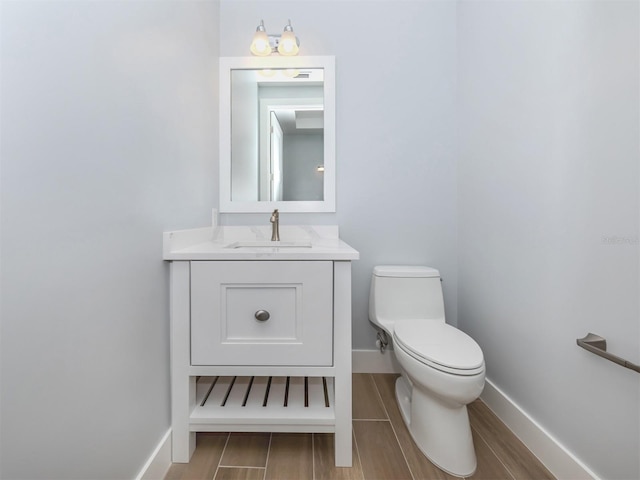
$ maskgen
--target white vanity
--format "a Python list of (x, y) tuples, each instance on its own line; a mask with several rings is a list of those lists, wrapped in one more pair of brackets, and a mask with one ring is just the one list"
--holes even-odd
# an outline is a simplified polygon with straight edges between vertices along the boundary
[(258, 227), (222, 226), (164, 233), (163, 259), (170, 261), (172, 421), (172, 462), (188, 462), (195, 447), (195, 431), (335, 432), (335, 461), (337, 466), (352, 466), (351, 383), (351, 261), (359, 258), (358, 252), (339, 239), (337, 226), (280, 226), (281, 242), (270, 242), (270, 226)]

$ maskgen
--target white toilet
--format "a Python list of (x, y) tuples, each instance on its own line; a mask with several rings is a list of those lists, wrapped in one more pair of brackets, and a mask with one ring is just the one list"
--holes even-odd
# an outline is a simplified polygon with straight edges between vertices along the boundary
[(445, 314), (439, 270), (422, 266), (376, 266), (373, 271), (369, 303), (369, 320), (393, 338), (394, 350), (403, 375), (396, 380), (396, 397), (404, 420), (416, 444), (432, 463), (450, 474), (461, 477), (473, 474), (476, 468), (476, 459), (466, 405), (476, 399), (484, 389), (485, 365), (482, 351), (476, 342), (465, 333), (445, 323)]

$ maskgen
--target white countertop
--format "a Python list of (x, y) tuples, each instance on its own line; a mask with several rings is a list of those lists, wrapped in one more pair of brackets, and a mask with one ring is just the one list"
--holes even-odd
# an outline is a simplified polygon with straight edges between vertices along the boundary
[(360, 253), (339, 239), (338, 226), (302, 226), (280, 225), (280, 242), (271, 242), (271, 226), (219, 226), (169, 232), (165, 232), (163, 238), (163, 260), (357, 260)]

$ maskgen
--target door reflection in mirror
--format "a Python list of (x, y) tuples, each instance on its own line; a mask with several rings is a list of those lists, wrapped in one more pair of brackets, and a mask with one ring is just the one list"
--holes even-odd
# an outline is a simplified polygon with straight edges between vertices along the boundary
[(269, 197), (263, 200), (283, 201), (283, 180), (282, 176), (283, 166), (283, 150), (284, 146), (283, 131), (281, 124), (275, 111), (270, 111), (270, 162), (269, 166), (270, 174), (270, 188)]
[(323, 68), (294, 70), (280, 69), (271, 70), (247, 69), (235, 69), (231, 71), (231, 200), (247, 202), (256, 201), (322, 201), (324, 189), (323, 173), (316, 168), (324, 160), (324, 127)]

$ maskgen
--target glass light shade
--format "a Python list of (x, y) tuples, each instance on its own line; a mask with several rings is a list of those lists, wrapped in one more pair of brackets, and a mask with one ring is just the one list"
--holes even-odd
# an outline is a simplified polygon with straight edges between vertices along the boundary
[(298, 44), (298, 40), (295, 35), (292, 28), (290, 21), (289, 21), (288, 25), (285, 26), (283, 34), (281, 35), (278, 47), (278, 51), (281, 55), (288, 56), (293, 56), (298, 54), (299, 49)]
[(268, 37), (265, 31), (261, 31), (257, 30), (255, 34), (252, 42), (250, 48), (251, 53), (257, 56), (269, 56), (272, 52)]
[(266, 56), (271, 54), (272, 50), (270, 45), (268, 36), (265, 29), (263, 20), (262, 19), (257, 28), (252, 41), (250, 48), (251, 53), (257, 56)]

